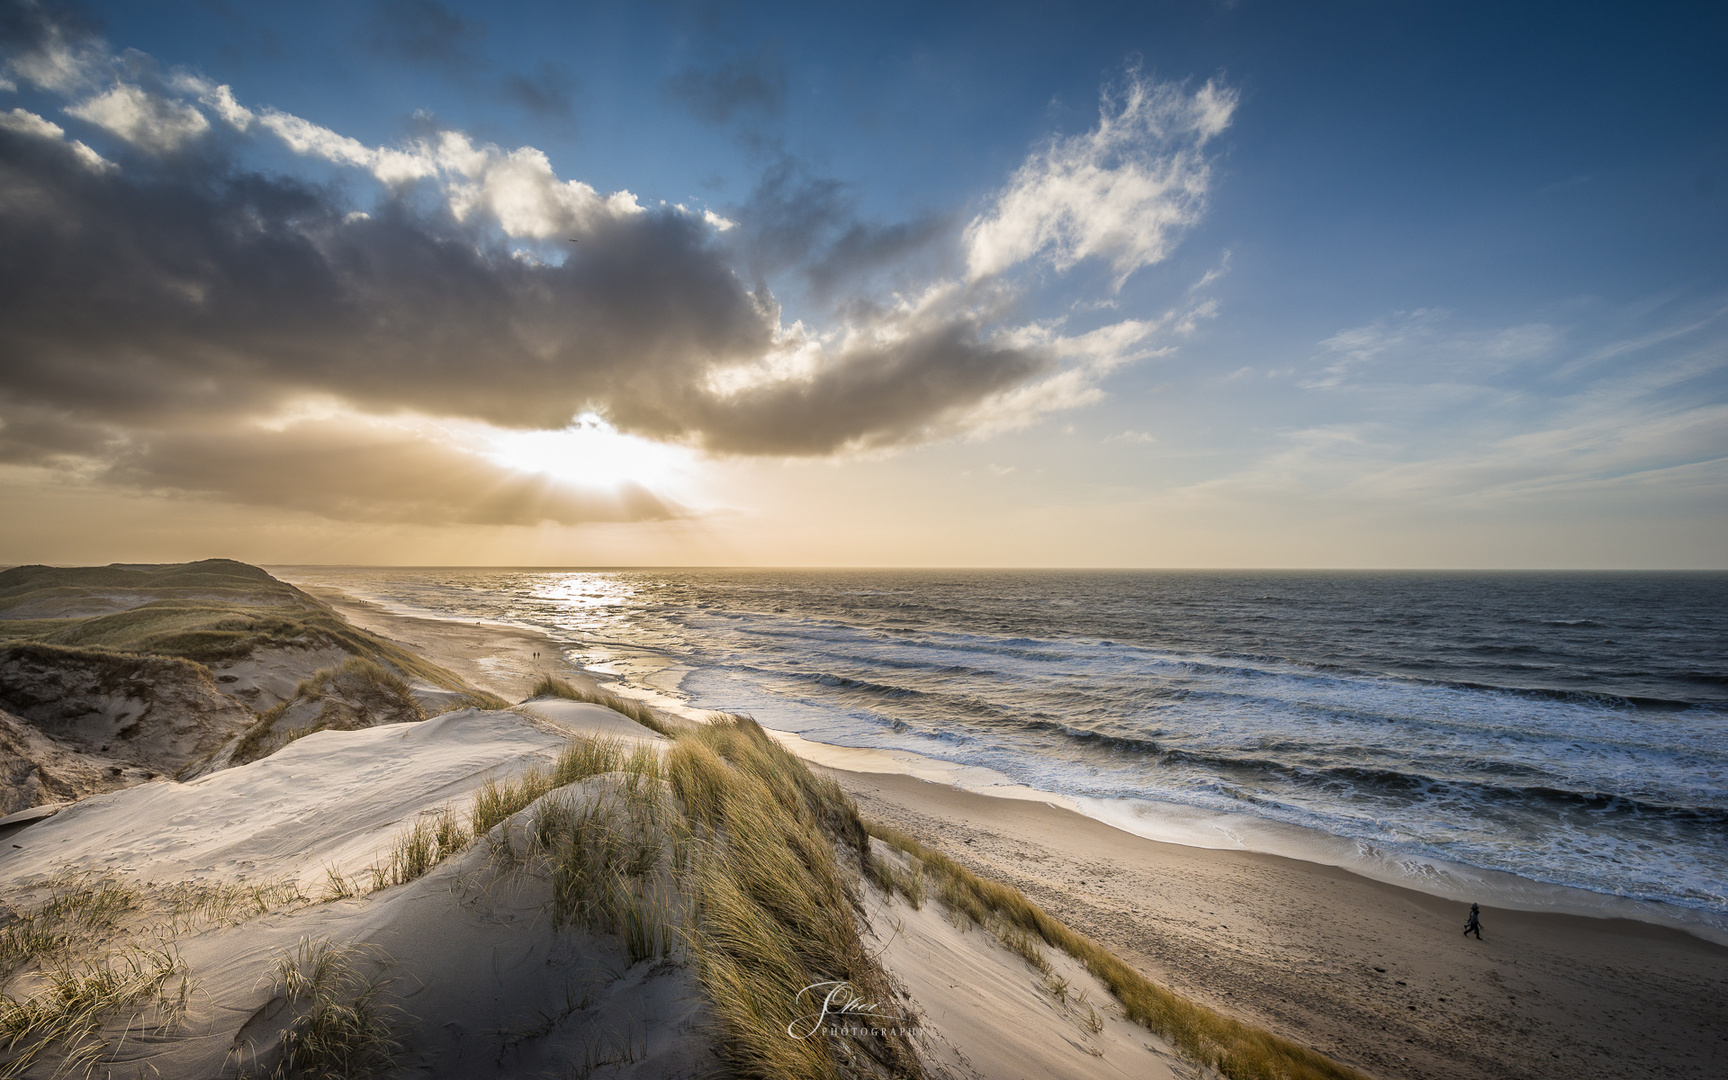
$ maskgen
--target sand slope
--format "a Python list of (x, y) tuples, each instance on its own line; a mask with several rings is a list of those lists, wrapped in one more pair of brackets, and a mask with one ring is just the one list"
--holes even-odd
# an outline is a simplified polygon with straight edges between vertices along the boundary
[[(712, 1070), (703, 1000), (690, 968), (678, 957), (631, 964), (616, 938), (550, 924), (548, 883), (534, 874), (501, 869), (485, 839), (420, 879), (361, 898), (291, 905), (237, 924), (181, 932), (173, 945), (197, 982), (192, 1011), (173, 1034), (129, 1037), (116, 1060), (128, 1076), (133, 1068), (184, 1077), (232, 1076), (246, 1062), (268, 1065), (281, 1031), (295, 1016), (269, 979), (272, 965), (307, 941), (357, 945), (364, 974), (390, 980), (385, 991), (416, 1074), (445, 1077), (538, 1075), (606, 1061), (619, 1076), (696, 1076)], [(147, 898), (184, 882), (292, 880), (314, 893), (331, 868), (348, 875), (376, 861), (402, 826), (472, 792), (482, 782), (550, 759), (573, 732), (610, 731), (611, 711), (567, 702), (555, 721), (508, 712), (465, 710), (419, 723), (310, 735), (265, 759), (184, 784), (162, 781), (86, 799), (13, 835), (0, 854), (0, 891), (19, 908), (71, 878), (136, 884)], [(40, 988), (30, 974), (18, 972), (4, 990), (17, 996)]]
[[(1162, 1040), (1122, 1016), (1108, 990), (1076, 961), (1057, 950), (1042, 949), (1052, 970), (1047, 976), (997, 942), (989, 932), (946, 910), (933, 896), (916, 908), (871, 886), (867, 890), (868, 920), (876, 954), (893, 977), (904, 985), (921, 1023), (918, 1042), (926, 1067), (943, 1080), (1041, 1080), (1058, 1077), (1076, 1080), (1187, 1080), (1199, 1074)], [(904, 859), (879, 842), (872, 842), (876, 855), (904, 867)]]
[(1728, 949), (1675, 930), (1623, 920), (1484, 909), (1485, 941), (1460, 936), (1467, 906), (1359, 877), (1340, 869), (1259, 854), (1189, 848), (1147, 840), (1055, 806), (1026, 800), (993, 798), (903, 776), (834, 772), (864, 815), (908, 831), (984, 876), (1014, 885), (1045, 910), (1107, 947), (1152, 978), (1200, 1002), (1308, 1045), (1375, 1076), (1439, 1080), (1661, 1076), (1710, 1080), (1728, 1074)]

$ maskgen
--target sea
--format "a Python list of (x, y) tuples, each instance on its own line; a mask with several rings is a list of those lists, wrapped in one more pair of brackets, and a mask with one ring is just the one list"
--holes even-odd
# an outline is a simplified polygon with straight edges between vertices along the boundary
[(518, 626), (541, 632), (613, 689), (690, 713), (740, 712), (808, 746), (846, 748), (961, 786), (1045, 798), (1157, 840), (1293, 855), (1462, 899), (1652, 919), (1728, 941), (1728, 574), (661, 569), (293, 568), (278, 571), (290, 582), (336, 587), (404, 614)]

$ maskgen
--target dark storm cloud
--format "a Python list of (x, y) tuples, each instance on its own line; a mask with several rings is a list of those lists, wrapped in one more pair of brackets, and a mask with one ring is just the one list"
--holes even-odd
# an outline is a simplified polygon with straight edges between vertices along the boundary
[(821, 455), (839, 444), (868, 448), (915, 443), (949, 432), (940, 426), (946, 415), (1048, 371), (1047, 361), (1032, 352), (981, 345), (972, 326), (957, 323), (937, 325), (886, 348), (863, 345), (842, 352), (819, 380), (778, 382), (750, 388), (730, 396), (697, 395), (680, 402), (678, 412), (658, 414), (652, 402), (624, 402), (620, 416), (643, 433), (673, 434), (682, 416), (695, 414), (707, 420), (709, 447), (724, 453)]
[(689, 66), (665, 81), (664, 90), (672, 98), (683, 103), (697, 118), (714, 125), (724, 124), (738, 117), (751, 114), (764, 118), (778, 117), (784, 109), (787, 92), (787, 74), (780, 60), (778, 44), (764, 41), (752, 52), (738, 54), (708, 66)]
[(635, 483), (602, 490), (586, 490), (509, 469), (431, 437), (381, 425), (307, 421), (277, 431), (227, 430), (159, 435), (122, 453), (102, 479), (131, 488), (168, 493), (184, 492), (247, 505), (310, 512), (336, 520), (387, 523), (521, 525), (669, 519), (679, 515), (679, 510)]
[(746, 202), (733, 211), (744, 228), (741, 243), (752, 272), (761, 278), (792, 267), (801, 270), (816, 297), (828, 298), (843, 286), (887, 265), (904, 264), (954, 229), (954, 219), (945, 215), (927, 215), (911, 221), (885, 225), (860, 219), (856, 196), (847, 185), (828, 177), (814, 175), (796, 159), (783, 155), (766, 171)]
[(701, 221), (671, 211), (601, 221), (564, 266), (541, 265), (481, 247), (447, 215), (417, 212), (406, 200), (389, 202), (370, 217), (344, 215), (323, 189), (245, 173), (206, 175), (202, 162), (181, 162), (140, 180), (145, 163), (134, 159), (119, 170), (92, 172), (60, 143), (0, 131), (0, 344), (7, 358), (4, 385), (14, 396), (128, 422), (181, 410), (257, 407), (294, 391), (325, 391), (366, 407), (469, 416), (508, 426), (561, 426), (575, 412), (618, 395), (653, 395), (659, 382), (688, 382), (712, 363), (756, 357), (771, 344), (771, 317), (731, 272)]
[[(954, 416), (1047, 368), (1041, 354), (990, 347), (969, 315), (899, 316), (891, 334), (857, 334), (863, 345), (833, 349), (802, 378), (758, 380), (730, 393), (714, 389), (714, 375), (781, 352), (779, 312), (765, 289), (750, 290), (732, 267), (737, 256), (697, 217), (675, 210), (600, 215), (591, 222), (563, 266), (511, 256), (481, 222), (460, 223), (428, 191), (407, 189), (364, 215), (352, 214), (332, 190), (235, 169), (215, 151), (164, 157), (119, 155), (117, 167), (95, 168), (59, 139), (0, 129), (0, 457), (17, 462), (81, 453), (108, 467), (112, 483), (202, 492), (353, 517), (362, 503), (407, 520), (440, 504), (430, 496), (380, 504), (384, 489), (359, 475), (403, 477), (411, 460), (483, 502), (465, 502), (492, 522), (618, 514), (664, 516), (666, 508), (634, 498), (613, 508), (502, 479), (478, 465), (457, 469), (423, 446), (350, 449), (348, 472), (312, 452), (318, 442), (233, 433), (231, 418), (268, 416), (288, 400), (313, 394), (380, 416), (405, 410), (521, 428), (561, 428), (577, 413), (594, 409), (624, 430), (731, 453), (814, 455), (915, 441), (954, 429)], [(270, 478), (309, 475), (334, 485), (326, 498), (309, 481), (269, 494)], [(776, 241), (788, 254), (807, 250), (784, 231)]]
[(0, 6), (0, 47), (12, 55), (39, 51), (63, 40), (91, 37), (101, 30), (98, 21), (77, 5), (57, 4), (51, 8), (30, 0), (12, 0)]
[(455, 11), (433, 0), (380, 0), (358, 32), (359, 43), (380, 56), (439, 68), (452, 75), (466, 75), (483, 66), (484, 62), (474, 46), (487, 33), (484, 26), (466, 19)]

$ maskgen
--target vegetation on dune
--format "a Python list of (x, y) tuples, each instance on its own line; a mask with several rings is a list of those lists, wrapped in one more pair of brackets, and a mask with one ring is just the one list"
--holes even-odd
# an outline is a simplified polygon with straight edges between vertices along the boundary
[[(870, 835), (916, 861), (915, 874), (933, 877), (938, 898), (948, 908), (984, 926), (1007, 924), (1069, 954), (1102, 982), (1119, 1001), (1127, 1017), (1171, 1042), (1181, 1053), (1233, 1080), (1366, 1080), (1360, 1073), (1309, 1049), (1186, 1000), (1141, 975), (1103, 947), (1051, 917), (1010, 886), (979, 877), (949, 857), (892, 828), (872, 823), (866, 825)], [(880, 882), (881, 871), (871, 875)]]
[(886, 1003), (895, 999), (889, 978), (864, 948), (857, 930), (855, 878), (836, 858), (837, 853), (864, 864), (868, 840), (854, 807), (833, 781), (817, 777), (746, 717), (718, 716), (679, 740), (668, 753), (667, 775), (697, 836), (708, 842), (708, 855), (695, 861), (691, 939), (702, 981), (722, 1027), (722, 1052), (735, 1071), (742, 1076), (827, 1078), (864, 1073), (922, 1077), (923, 1071), (905, 1033), (788, 1038), (789, 1025), (799, 1018), (799, 992), (816, 983), (846, 980), (867, 1000)]
[(22, 971), (24, 983), (37, 991), (27, 996), (0, 995), (0, 1080), (21, 1076), (50, 1056), (58, 1062), (55, 1075), (90, 1074), (131, 1034), (168, 1034), (185, 1014), (198, 987), (172, 944), (179, 935), (235, 922), (306, 899), (290, 881), (270, 880), (253, 883), (181, 883), (154, 890), (110, 878), (63, 878), (51, 884), (46, 901), (16, 913), (0, 933), (0, 984)]
[(302, 938), (296, 949), (279, 956), (274, 967), (273, 993), (294, 1011), (294, 1016), (282, 1034), (277, 1065), (266, 1075), (271, 1080), (367, 1080), (393, 1071), (404, 1048), (396, 1036), (400, 1010), (382, 1000), (389, 983), (382, 973), (388, 962), (381, 952), (371, 947)]
[[(60, 568), (27, 565), (0, 572), (0, 617), (0, 640), (69, 647), (85, 659), (133, 655), (174, 657), (208, 666), (237, 662), (259, 649), (335, 649), (389, 667), (399, 675), (466, 696), (468, 703), (479, 708), (508, 708), (507, 701), (474, 688), (453, 673), (393, 643), (354, 626), (322, 602), (258, 568), (229, 560), (211, 560), (172, 566)], [(19, 618), (17, 613), (43, 610), (57, 604), (76, 604), (79, 600), (124, 609), (78, 618)]]
[[(371, 660), (352, 655), (336, 667), (323, 669), (299, 683), (293, 697), (260, 714), (256, 722), (241, 735), (230, 761), (237, 765), (257, 760), (299, 738), (323, 730), (350, 730), (377, 725), (419, 721), (427, 718), (407, 683), (393, 672)], [(319, 706), (317, 715), (290, 730), (281, 730), (282, 717), (299, 707)]]
[(536, 684), (525, 702), (538, 698), (559, 698), (606, 707), (666, 737), (675, 737), (673, 728), (657, 715), (645, 703), (600, 690), (586, 690), (545, 674)]
[[(204, 682), (214, 691), (216, 686), (212, 672), (202, 664), (181, 657), (120, 653), (107, 650), (31, 641), (0, 645), (0, 664), (12, 665), (19, 664), (42, 669), (73, 669), (93, 675), (96, 688), (102, 692), (120, 694), (130, 691), (138, 695), (146, 694), (156, 685), (174, 682)], [(15, 696), (22, 693), (21, 687), (8, 687), (8, 695)]]

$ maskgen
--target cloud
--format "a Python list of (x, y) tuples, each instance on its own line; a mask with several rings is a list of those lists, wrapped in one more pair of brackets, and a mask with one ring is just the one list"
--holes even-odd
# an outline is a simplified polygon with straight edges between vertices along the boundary
[[(613, 520), (674, 512), (642, 496), (575, 496), (497, 473), (498, 465), (436, 455), (427, 436), (409, 439), (376, 426), (442, 418), (519, 430), (560, 430), (579, 414), (595, 413), (622, 432), (721, 454), (827, 456), (1007, 430), (1100, 398), (1099, 380), (1122, 364), (1160, 352), (1152, 339), (1205, 308), (1076, 329), (1019, 319), (1020, 292), (1004, 282), (934, 276), (931, 253), (954, 239), (951, 216), (883, 224), (859, 220), (850, 190), (788, 164), (770, 172), (747, 206), (717, 213), (641, 201), (557, 175), (545, 153), (529, 145), (509, 150), (445, 129), (378, 147), (270, 106), (252, 106), (193, 71), (157, 77), (145, 56), (124, 64), (61, 37), (52, 40), (102, 77), (105, 89), (67, 82), (70, 113), (128, 147), (116, 165), (95, 167), (56, 125), (28, 112), (0, 117), (0, 459), (69, 469), (105, 482), (358, 517), (365, 504), (393, 520), (484, 511), (490, 522)], [(801, 273), (815, 296), (846, 283), (848, 303), (822, 326), (786, 321), (767, 280), (789, 269)], [(321, 184), (247, 167), (261, 138), (339, 171), (338, 182)], [(353, 435), (294, 419), (312, 401), (350, 418)], [(404, 479), (410, 460), (449, 482), (444, 502)], [(881, 272), (900, 290), (885, 299), (857, 285)]]
[(784, 109), (787, 93), (787, 74), (780, 60), (777, 42), (763, 41), (752, 53), (740, 53), (711, 66), (689, 66), (667, 79), (663, 85), (664, 92), (673, 99), (681, 102), (699, 119), (712, 125), (722, 125), (742, 115), (751, 114), (764, 118), (778, 117)]
[[(28, 136), (64, 142), (65, 130), (58, 125), (22, 108), (15, 108), (7, 113), (0, 113), (0, 128)], [(69, 140), (66, 144), (86, 166), (95, 169), (107, 168), (111, 165), (91, 148), (79, 140)]]
[(1380, 380), (1407, 371), (1422, 379), (1431, 379), (1434, 372), (1448, 372), (1452, 378), (1479, 377), (1488, 372), (1551, 355), (1564, 339), (1559, 329), (1545, 323), (1531, 323), (1483, 331), (1468, 331), (1449, 328), (1450, 313), (1441, 309), (1429, 308), (1393, 314), (1367, 324), (1339, 331), (1320, 342), (1322, 367), (1297, 384), (1307, 390), (1327, 390), (1342, 387), (1371, 369), (1381, 369)]
[(136, 86), (120, 84), (67, 110), (69, 115), (94, 123), (135, 146), (157, 153), (171, 153), (204, 133), (210, 126), (204, 114), (192, 106), (163, 99)]
[(334, 520), (382, 523), (521, 525), (657, 520), (681, 516), (680, 509), (636, 484), (584, 488), (504, 467), (441, 436), (362, 416), (297, 421), (274, 430), (251, 427), (175, 432), (150, 437), (128, 447), (98, 480), (150, 492), (204, 496), (246, 505), (309, 512)]
[(450, 8), (433, 0), (380, 0), (359, 32), (360, 43), (380, 56), (435, 67), (459, 78), (485, 65), (476, 49), (476, 44), (487, 33), (484, 26), (466, 19)]
[(931, 247), (952, 234), (953, 216), (927, 213), (909, 221), (882, 223), (864, 220), (858, 214), (858, 198), (849, 186), (830, 177), (812, 174), (802, 163), (783, 154), (765, 170), (746, 202), (732, 210), (744, 230), (738, 245), (753, 276), (765, 279), (785, 270), (795, 270), (803, 276), (814, 299), (825, 300), (844, 291), (856, 293), (859, 281), (884, 268), (904, 268), (917, 262)]
[[(1442, 508), (1447, 513), (1498, 507), (1534, 513), (1538, 507), (1628, 505), (1627, 500), (1654, 500), (1681, 514), (1697, 514), (1727, 495), (1722, 467), (1728, 460), (1728, 402), (1724, 401), (1725, 344), (1719, 295), (1691, 308), (1676, 303), (1653, 320), (1641, 311), (1616, 336), (1535, 322), (1503, 327), (1456, 328), (1442, 311), (1399, 313), (1333, 335), (1324, 343), (1341, 380), (1324, 385), (1349, 389), (1310, 399), (1334, 407), (1334, 414), (1277, 434), (1273, 445), (1230, 474), (1182, 489), (1187, 496), (1253, 503), (1286, 500), (1334, 513), (1408, 514), (1412, 507)], [(1569, 354), (1568, 341), (1618, 336), (1617, 344), (1593, 347), (1582, 362)], [(1604, 367), (1604, 355), (1625, 358), (1618, 367)]]
[(1131, 72), (1124, 88), (1103, 93), (1098, 126), (1086, 134), (1054, 139), (1022, 166), (986, 212), (974, 219), (965, 230), (968, 273), (974, 280), (999, 273), (1039, 256), (1060, 272), (1089, 257), (1108, 261), (1118, 289), (1134, 271), (1166, 258), (1181, 231), (1199, 220), (1205, 208), (1212, 170), (1202, 148), (1228, 126), (1236, 105), (1236, 92), (1210, 81), (1191, 95), (1175, 84), (1150, 82)]
[(0, 47), (8, 55), (0, 70), (38, 88), (68, 94), (89, 84), (95, 72), (106, 64), (106, 52), (95, 39), (95, 26), (76, 11), (63, 8), (50, 9), (32, 0), (12, 0), (0, 6)]

